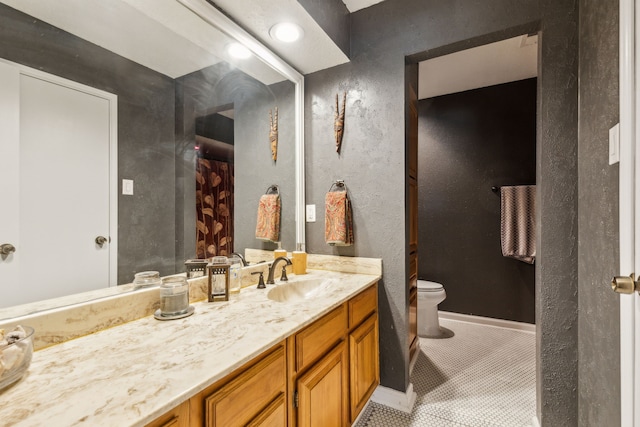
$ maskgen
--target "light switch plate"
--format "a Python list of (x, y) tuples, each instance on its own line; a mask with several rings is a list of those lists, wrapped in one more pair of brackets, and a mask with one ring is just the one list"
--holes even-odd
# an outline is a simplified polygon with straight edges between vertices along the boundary
[(609, 165), (612, 165), (620, 161), (620, 134), (619, 123), (612, 127), (609, 131)]
[(124, 179), (122, 181), (122, 194), (125, 195), (133, 195), (133, 186), (134, 180)]
[(306, 205), (306, 222), (316, 222), (316, 205), (314, 204), (312, 205)]

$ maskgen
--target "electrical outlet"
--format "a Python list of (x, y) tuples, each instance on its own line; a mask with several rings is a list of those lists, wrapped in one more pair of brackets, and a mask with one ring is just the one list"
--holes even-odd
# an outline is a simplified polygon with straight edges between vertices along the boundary
[(619, 123), (612, 127), (609, 131), (609, 164), (612, 165), (620, 161), (620, 134)]
[(314, 204), (312, 205), (306, 205), (306, 222), (316, 222), (316, 205)]

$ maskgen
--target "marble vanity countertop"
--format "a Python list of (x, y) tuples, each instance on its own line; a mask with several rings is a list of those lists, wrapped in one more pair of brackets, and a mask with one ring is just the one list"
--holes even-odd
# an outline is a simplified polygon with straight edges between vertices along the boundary
[(143, 426), (220, 379), (377, 281), (381, 276), (373, 274), (353, 274), (330, 271), (310, 270), (308, 275), (290, 277), (289, 283), (317, 278), (331, 280), (328, 290), (309, 299), (295, 302), (276, 302), (268, 299), (267, 294), (275, 285), (268, 285), (268, 289), (246, 288), (226, 302), (207, 303), (203, 302), (194, 303), (195, 314), (183, 319), (161, 322), (150, 316), (35, 352), (28, 374), (12, 387), (0, 392), (0, 424), (8, 426), (77, 426)]

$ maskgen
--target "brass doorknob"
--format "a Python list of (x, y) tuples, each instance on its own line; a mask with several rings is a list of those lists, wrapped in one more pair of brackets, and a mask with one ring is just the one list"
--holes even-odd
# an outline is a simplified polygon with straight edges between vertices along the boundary
[(626, 294), (631, 294), (635, 291), (640, 292), (640, 283), (635, 281), (633, 272), (629, 277), (625, 276), (617, 276), (612, 279), (611, 284), (612, 290), (617, 293)]
[(101, 247), (107, 242), (108, 242), (108, 239), (106, 237), (102, 236), (99, 236), (95, 238), (95, 243)]
[(8, 243), (0, 245), (0, 254), (3, 255), (8, 255), (15, 252), (16, 250), (15, 246), (14, 246), (11, 244)]

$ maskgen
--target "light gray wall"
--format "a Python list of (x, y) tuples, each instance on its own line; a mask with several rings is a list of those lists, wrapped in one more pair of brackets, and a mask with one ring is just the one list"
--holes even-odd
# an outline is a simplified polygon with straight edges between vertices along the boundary
[(348, 58), (350, 55), (350, 14), (348, 9), (345, 5), (342, 0), (325, 0), (321, 1), (313, 0), (297, 0), (322, 28), (325, 32), (344, 53)]
[(619, 121), (618, 70), (618, 0), (604, 2), (580, 0), (580, 118), (578, 156), (579, 188), (579, 238), (578, 303), (579, 359), (579, 423), (580, 427), (619, 426), (620, 422), (619, 309), (619, 296), (612, 292), (608, 284), (612, 276), (617, 274), (619, 265), (618, 230), (618, 165), (608, 166), (608, 130)]
[[(232, 108), (234, 109), (234, 163), (235, 167), (234, 204), (234, 251), (243, 252), (245, 248), (276, 249), (277, 245), (255, 240), (255, 230), (259, 198), (271, 184), (279, 184), (282, 204), (281, 225), (281, 239), (286, 250), (295, 250), (295, 167), (294, 84), (288, 81), (267, 86), (225, 63), (221, 63), (176, 79), (176, 231), (176, 271), (184, 271), (184, 260), (195, 257), (196, 234), (195, 229), (196, 210), (195, 195), (195, 119), (200, 116)], [(277, 106), (279, 110), (279, 132), (278, 159), (275, 163), (271, 157), (269, 138), (269, 111)]]
[(577, 294), (577, 262), (578, 194), (577, 190), (578, 56), (578, 17), (577, 2), (569, 0), (540, 0), (542, 16), (539, 46), (537, 164), (538, 214), (537, 234), (538, 242), (536, 264), (536, 318), (538, 363), (537, 368), (537, 394), (538, 416), (543, 427), (577, 425), (577, 359), (578, 355)]
[[(352, 14), (351, 63), (306, 76), (307, 201), (322, 207), (324, 194), (334, 178), (345, 179), (351, 191), (354, 209), (356, 246), (346, 249), (329, 248), (323, 241), (322, 210), (318, 216), (319, 223), (307, 224), (307, 242), (309, 252), (383, 257), (384, 275), (379, 292), (380, 312), (381, 382), (385, 386), (404, 391), (408, 382), (408, 307), (404, 211), (404, 65), (407, 54), (412, 61), (444, 54), (540, 29), (540, 43), (537, 173), (539, 196), (538, 260), (536, 273), (538, 361), (538, 414), (544, 427), (577, 425), (577, 338), (577, 263), (577, 150), (578, 48), (577, 3), (571, 0), (509, 1), (454, 0), (450, 1), (389, 0)], [(332, 136), (334, 96), (344, 90), (349, 92), (342, 155), (335, 154)]]
[(118, 181), (124, 178), (134, 180), (134, 196), (125, 196), (118, 191), (118, 283), (130, 283), (136, 271), (157, 270), (163, 275), (174, 273), (174, 133), (174, 83), (172, 79), (0, 3), (0, 57), (118, 95)]
[[(258, 201), (271, 184), (279, 185), (281, 205), (281, 218), (280, 237), (283, 248), (289, 251), (295, 250), (296, 237), (295, 216), (295, 104), (295, 86), (292, 82), (286, 81), (268, 87), (250, 97), (236, 109), (235, 128), (236, 151), (235, 164), (237, 172), (235, 179), (235, 218), (236, 252), (249, 248), (273, 250), (277, 248), (275, 244), (255, 239)], [(269, 110), (274, 110), (278, 106), (278, 148), (277, 161), (272, 161), (269, 137)]]
[[(486, 1), (389, 0), (351, 15), (351, 63), (305, 76), (306, 108), (305, 139), (307, 178), (307, 203), (318, 205), (318, 222), (307, 224), (307, 250), (316, 253), (379, 257), (383, 259), (383, 279), (379, 288), (381, 372), (382, 385), (404, 391), (408, 383), (408, 298), (406, 280), (405, 220), (404, 89), (405, 56), (414, 54), (484, 36), (489, 42), (505, 38), (513, 28), (537, 21), (539, 17), (538, 1), (521, 1), (493, 0), (489, 7)], [(344, 179), (349, 188), (354, 211), (355, 245), (349, 248), (332, 248), (324, 243), (324, 195), (334, 179)], [(344, 137), (341, 155), (336, 154), (333, 136), (333, 121), (335, 94), (348, 91)]]

